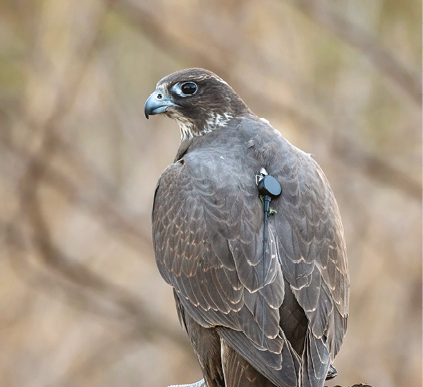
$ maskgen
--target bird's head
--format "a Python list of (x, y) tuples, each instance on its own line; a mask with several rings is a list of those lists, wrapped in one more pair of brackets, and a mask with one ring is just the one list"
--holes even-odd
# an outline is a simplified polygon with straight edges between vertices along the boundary
[(150, 95), (145, 104), (145, 114), (147, 118), (151, 115), (162, 114), (175, 119), (180, 126), (182, 139), (204, 134), (227, 124), (231, 119), (252, 114), (250, 110), (233, 89), (219, 77), (210, 71), (198, 68), (191, 68), (172, 73), (159, 81), (154, 92)]

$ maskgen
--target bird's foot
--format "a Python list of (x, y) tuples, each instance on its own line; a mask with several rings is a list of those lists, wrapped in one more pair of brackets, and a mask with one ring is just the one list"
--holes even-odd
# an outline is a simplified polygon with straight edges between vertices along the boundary
[(338, 373), (335, 367), (331, 364), (328, 372), (326, 378), (326, 380), (329, 380), (335, 378), (338, 374)]
[(201, 379), (201, 380), (195, 383), (190, 384), (178, 385), (173, 385), (167, 387), (207, 387), (205, 383), (204, 379)]

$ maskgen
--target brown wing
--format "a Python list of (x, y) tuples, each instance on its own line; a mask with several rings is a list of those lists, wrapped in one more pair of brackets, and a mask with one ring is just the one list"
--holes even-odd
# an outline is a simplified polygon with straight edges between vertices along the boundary
[[(320, 168), (310, 156), (292, 146), (269, 126), (259, 121), (245, 120), (235, 132), (225, 128), (228, 134), (220, 144), (211, 151), (204, 149), (189, 152), (180, 163), (173, 164), (162, 176), (157, 192), (153, 214), (153, 235), (157, 262), (160, 271), (167, 282), (173, 285), (186, 312), (199, 324), (205, 327), (227, 327), (218, 333), (232, 348), (277, 386), (295, 386), (299, 377), (301, 386), (322, 386), (331, 362), (339, 350), (346, 330), (349, 286), (345, 245), (339, 212), (332, 192)], [(270, 205), (278, 211), (269, 220), (268, 265), (266, 269), (266, 300), (265, 351), (260, 350), (262, 303), (261, 284), (263, 207), (258, 199), (254, 176), (263, 165), (282, 184), (282, 195)], [(302, 364), (300, 377), (298, 359), (280, 326), (291, 326), (296, 318), (305, 328), (295, 344), (295, 348), (302, 348)], [(290, 300), (290, 305), (282, 305), (285, 293), (284, 277), (297, 301)], [(287, 314), (299, 316), (288, 323)], [(303, 312), (309, 323), (303, 325)], [(292, 312), (291, 305), (298, 309)]]
[(305, 339), (302, 363), (302, 385), (315, 385), (313, 380), (324, 380), (330, 364), (338, 352), (346, 332), (348, 312), (349, 282), (346, 251), (341, 220), (338, 208), (329, 184), (320, 167), (310, 156), (285, 142), (279, 157), (274, 154), (266, 157), (278, 160), (271, 164), (273, 176), (277, 178), (282, 187), (282, 195), (272, 206), (278, 211), (274, 223), (278, 239), (278, 249), (284, 277), (289, 283), (298, 303), (308, 318), (309, 324)]
[[(246, 138), (250, 138), (249, 145), (254, 150), (255, 158), (281, 183), (282, 195), (270, 204), (277, 212), (273, 219), (278, 246), (278, 252), (284, 278), (286, 279), (302, 311), (294, 310), (300, 317), (296, 321), (301, 321), (301, 313), (304, 312), (308, 320), (308, 326), (303, 342), (301, 386), (322, 386), (331, 363), (338, 352), (346, 332), (348, 314), (349, 282), (346, 251), (341, 220), (337, 204), (329, 184), (320, 167), (310, 156), (293, 146), (269, 125), (259, 121), (244, 120), (240, 129)], [(281, 324), (292, 317), (293, 310), (286, 310), (296, 305), (281, 309)]]
[(286, 339), (279, 325), (279, 309), (284, 299), (284, 282), (277, 254), (277, 244), (274, 230), (270, 226), (267, 250), (264, 343), (261, 348), (262, 319), (262, 262), (263, 208), (259, 200), (252, 170), (259, 169), (254, 160), (240, 158), (246, 151), (235, 141), (230, 152), (211, 150), (191, 151), (179, 162), (172, 164), (162, 175), (156, 193), (153, 214), (153, 238), (157, 264), (164, 279), (173, 286), (184, 309), (197, 323), (205, 327), (219, 327), (219, 334), (252, 365), (279, 387), (296, 386), (299, 372), (299, 359)]

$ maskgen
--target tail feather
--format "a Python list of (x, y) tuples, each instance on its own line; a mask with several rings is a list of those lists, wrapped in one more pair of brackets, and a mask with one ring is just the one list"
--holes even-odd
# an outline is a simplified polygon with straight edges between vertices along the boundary
[(305, 341), (300, 378), (300, 387), (323, 387), (331, 364), (330, 355), (326, 346), (322, 339), (317, 338), (308, 330)]

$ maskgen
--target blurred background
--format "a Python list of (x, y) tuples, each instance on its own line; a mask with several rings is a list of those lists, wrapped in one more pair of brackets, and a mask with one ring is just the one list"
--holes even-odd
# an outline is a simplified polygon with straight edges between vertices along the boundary
[(351, 289), (349, 331), (335, 364), (340, 374), (329, 386), (366, 382), (376, 387), (419, 386), (421, 381), (421, 72), (421, 2), (414, 0), (262, 0), (176, 0), (36, 0), (3, 0), (0, 15), (0, 387), (158, 387), (200, 380), (200, 371), (188, 341), (177, 320), (171, 288), (161, 278), (155, 266), (151, 240), (150, 219), (154, 187), (163, 169), (172, 162), (181, 137), (176, 123), (161, 116), (145, 120), (143, 106), (159, 78), (186, 67), (205, 67), (227, 80), (258, 116), (267, 118), (291, 143), (313, 155), (326, 173), (337, 198), (343, 218), (349, 254)]

